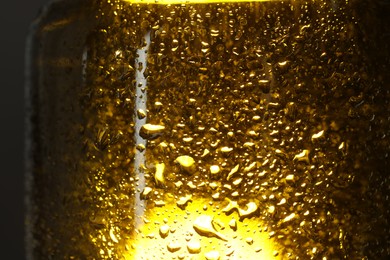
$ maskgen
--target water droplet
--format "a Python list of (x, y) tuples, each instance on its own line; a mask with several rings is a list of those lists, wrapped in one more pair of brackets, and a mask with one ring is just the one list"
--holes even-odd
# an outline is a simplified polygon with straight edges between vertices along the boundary
[(248, 166), (244, 168), (244, 172), (248, 172), (254, 169), (256, 165), (256, 162), (251, 163), (249, 166)]
[(176, 158), (175, 162), (177, 162), (182, 168), (183, 169), (187, 171), (191, 171), (193, 168), (195, 164), (195, 160), (190, 156), (184, 155)]
[(286, 199), (284, 198), (282, 198), (279, 203), (276, 204), (278, 205), (282, 205), (286, 203)]
[(309, 152), (308, 150), (304, 150), (298, 154), (295, 155), (293, 159), (294, 161), (303, 162), (309, 163)]
[(208, 149), (205, 149), (202, 155), (200, 156), (203, 157), (207, 156), (210, 152)]
[(298, 110), (296, 104), (293, 102), (289, 102), (286, 106), (284, 110), (287, 118), (291, 121), (294, 121), (296, 117), (298, 112), (297, 112)]
[(236, 198), (236, 197), (240, 196), (239, 195), (238, 191), (234, 191), (231, 195), (231, 196)]
[(238, 178), (233, 181), (233, 185), (237, 186), (242, 182), (243, 178)]
[(183, 184), (183, 182), (179, 180), (180, 181), (175, 182), (174, 184), (176, 188), (180, 188)]
[(246, 243), (248, 243), (250, 245), (252, 245), (254, 241), (253, 238), (249, 237), (247, 239), (246, 237), (246, 241), (245, 239)]
[(214, 37), (218, 37), (219, 35), (219, 30), (217, 29), (211, 29), (210, 31), (210, 35)]
[(141, 197), (143, 199), (147, 199), (149, 194), (150, 194), (152, 190), (153, 189), (149, 187), (145, 187), (142, 192)]
[(225, 253), (226, 256), (230, 256), (234, 253), (234, 249), (232, 248), (230, 248), (226, 250)]
[(233, 189), (231, 188), (233, 187), (229, 184), (224, 184), (223, 187), (229, 190)]
[(147, 139), (154, 139), (161, 135), (164, 130), (165, 130), (165, 126), (161, 125), (146, 124), (142, 126), (139, 133), (142, 138)]
[(227, 199), (229, 202), (229, 204), (223, 209), (221, 210), (224, 212), (229, 214), (232, 210), (238, 210), (239, 207), (237, 201), (235, 201)]
[(234, 218), (230, 220), (229, 225), (230, 228), (235, 231), (237, 230), (237, 222)]
[(275, 206), (272, 205), (268, 207), (268, 211), (271, 215), (272, 214), (275, 212)]
[(258, 80), (258, 85), (260, 89), (264, 94), (268, 94), (269, 93), (271, 88), (271, 84), (269, 80), (261, 79), (262, 80)]
[(259, 136), (259, 133), (253, 130), (252, 130), (248, 132), (248, 135), (252, 137), (256, 137)]
[(110, 238), (111, 238), (113, 242), (118, 243), (119, 243), (119, 242), (115, 234), (114, 235), (114, 231), (112, 227), (109, 232)]
[(321, 130), (321, 131), (315, 134), (313, 134), (311, 138), (313, 141), (322, 137), (324, 133), (324, 130)]
[(190, 180), (187, 184), (188, 187), (192, 189), (196, 189), (198, 187), (191, 181)]
[(252, 119), (254, 121), (258, 121), (262, 118), (260, 116), (256, 115), (257, 116), (253, 116)]
[(213, 220), (211, 216), (205, 215), (201, 215), (194, 221), (193, 226), (193, 227), (197, 233), (203, 236), (210, 237), (215, 237), (225, 241), (227, 241), (227, 238), (222, 234), (216, 230), (215, 229), (212, 223)]
[(214, 190), (220, 186), (220, 184), (216, 182), (212, 182), (209, 184), (210, 188), (212, 188)]
[(175, 241), (171, 241), (167, 246), (168, 251), (172, 253), (177, 251), (181, 249), (181, 245), (177, 242)]
[(228, 147), (222, 147), (221, 150), (222, 153), (228, 153), (234, 150), (232, 149), (234, 148)]
[(183, 197), (180, 197), (178, 201), (177, 202), (177, 206), (182, 209), (184, 209), (186, 206), (188, 202), (192, 200), (192, 195), (190, 194), (187, 195)]
[(160, 107), (164, 105), (160, 102), (158, 101), (157, 101), (153, 104), (157, 107)]
[(171, 49), (173, 52), (177, 50), (179, 46), (178, 40), (177, 39), (173, 39), (172, 44), (172, 48)]
[(252, 142), (245, 142), (243, 146), (243, 147), (248, 148), (253, 147), (255, 144)]
[(159, 230), (159, 233), (162, 238), (166, 238), (168, 236), (170, 228), (168, 225), (162, 225)]
[(160, 142), (158, 146), (163, 149), (164, 149), (168, 147), (168, 144), (165, 142), (161, 142), (161, 144)]
[(237, 164), (229, 173), (227, 177), (227, 180), (229, 180), (232, 176), (234, 174), (239, 170), (239, 164)]
[(149, 233), (151, 234), (147, 234), (146, 237), (150, 239), (154, 239), (156, 237), (154, 233)]
[(214, 218), (212, 221), (213, 226), (217, 229), (220, 230), (224, 230), (225, 228), (224, 224), (221, 220)]
[(137, 112), (137, 116), (140, 120), (141, 119), (145, 118), (147, 114), (145, 113), (147, 112), (142, 109), (138, 109)]
[(218, 260), (220, 259), (220, 255), (218, 251), (212, 251), (205, 253), (205, 256), (207, 260)]
[(283, 222), (287, 222), (293, 220), (291, 219), (295, 218), (295, 213), (291, 213), (291, 214), (284, 218), (283, 221)]
[(286, 66), (289, 62), (286, 60), (287, 61), (279, 62), (278, 61), (278, 66), (281, 67), (282, 67)]
[(193, 254), (197, 254), (201, 252), (201, 245), (200, 241), (196, 240), (192, 240), (187, 243), (187, 248), (189, 253)]
[(155, 204), (155, 206), (160, 207), (165, 206), (166, 203), (164, 201), (160, 200), (154, 202)]
[(216, 174), (220, 172), (220, 167), (217, 165), (214, 165), (210, 166), (210, 173), (212, 174)]
[(292, 174), (290, 174), (286, 176), (286, 181), (294, 181), (294, 175)]
[(183, 141), (187, 143), (194, 141), (193, 140), (193, 138), (191, 137), (187, 137), (183, 138)]
[(88, 219), (95, 225), (106, 225), (107, 223), (107, 221), (103, 215), (99, 214), (97, 215), (92, 216)]
[(217, 140), (216, 142), (210, 144), (211, 147), (215, 148), (219, 145), (220, 141), (221, 140)]
[(146, 148), (144, 144), (137, 144), (136, 148), (139, 152), (143, 152)]
[(155, 180), (157, 184), (163, 184), (161, 185), (165, 184), (164, 172), (165, 168), (165, 164), (163, 163), (158, 163), (157, 165), (156, 163), (156, 168), (154, 178), (155, 176)]
[(254, 202), (250, 202), (246, 204), (246, 209), (244, 210), (240, 208), (239, 209), (239, 213), (240, 217), (248, 217), (255, 213), (257, 211), (258, 207), (256, 203)]

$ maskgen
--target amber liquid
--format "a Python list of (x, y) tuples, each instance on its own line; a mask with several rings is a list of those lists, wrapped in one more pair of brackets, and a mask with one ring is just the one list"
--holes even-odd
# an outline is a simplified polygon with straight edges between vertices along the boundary
[[(34, 198), (37, 219), (34, 223), (34, 236), (37, 242), (34, 253), (37, 258), (60, 259), (384, 259), (389, 253), (388, 197), (389, 193), (389, 76), (385, 66), (390, 58), (384, 36), (369, 31), (370, 25), (382, 26), (380, 18), (360, 15), (357, 1), (334, 1), (271, 2), (155, 5), (119, 3), (102, 3), (97, 15), (98, 25), (88, 36), (83, 57), (83, 86), (73, 102), (82, 113), (78, 118), (65, 118), (58, 130), (58, 138), (65, 139), (63, 148), (50, 148), (39, 171), (40, 175)], [(54, 174), (58, 164), (62, 170), (61, 176)], [(51, 147), (53, 141), (46, 140), (42, 146)]]

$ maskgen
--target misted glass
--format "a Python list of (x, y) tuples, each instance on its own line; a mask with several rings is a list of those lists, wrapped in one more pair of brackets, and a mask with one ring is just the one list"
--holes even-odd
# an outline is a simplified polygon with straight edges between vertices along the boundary
[(52, 2), (34, 25), (29, 39), (27, 160), (27, 259), (341, 259), (385, 259), (390, 255), (389, 235), (390, 72), (390, 25), (388, 1), (342, 0), (240, 1), (184, 1), (65, 0)]

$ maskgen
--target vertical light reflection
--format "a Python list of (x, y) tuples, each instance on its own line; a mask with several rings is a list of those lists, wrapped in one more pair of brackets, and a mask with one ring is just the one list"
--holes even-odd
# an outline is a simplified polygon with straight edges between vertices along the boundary
[[(147, 53), (150, 43), (150, 31), (144, 35), (144, 46), (137, 50), (137, 57), (135, 60), (135, 64), (136, 72), (135, 76), (136, 82), (135, 113), (135, 137), (136, 147), (146, 146), (146, 140), (142, 138), (139, 134), (141, 128), (145, 123), (147, 117), (142, 117), (137, 116), (137, 111), (142, 110), (146, 112), (147, 90), (146, 91), (147, 80), (144, 74), (147, 66)], [(136, 180), (138, 184), (136, 188), (135, 205), (135, 228), (139, 228), (142, 223), (142, 218), (144, 211), (146, 202), (141, 200), (141, 194), (145, 186), (145, 180), (144, 173), (142, 167), (145, 162), (145, 151), (142, 149), (137, 149), (135, 153), (134, 168), (135, 172)]]

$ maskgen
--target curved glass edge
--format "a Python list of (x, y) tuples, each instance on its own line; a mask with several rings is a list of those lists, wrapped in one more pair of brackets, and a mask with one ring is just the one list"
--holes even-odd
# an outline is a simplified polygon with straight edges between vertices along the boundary
[[(42, 6), (36, 15), (36, 17), (32, 20), (25, 39), (24, 82), (24, 161), (24, 242), (25, 256), (27, 260), (34, 260), (34, 249), (37, 245), (34, 236), (34, 224), (37, 218), (33, 204), (34, 180), (34, 162), (33, 157), (39, 149), (38, 144), (34, 141), (34, 137), (39, 135), (39, 129), (36, 118), (39, 113), (39, 104), (41, 97), (41, 90), (43, 74), (40, 60), (45, 50), (43, 46), (45, 34), (50, 33), (66, 26), (73, 20), (68, 17), (73, 12), (82, 10), (84, 12), (90, 4), (93, 4), (100, 0), (86, 0), (82, 1), (76, 0), (51, 0)], [(65, 10), (59, 13), (58, 10)]]

